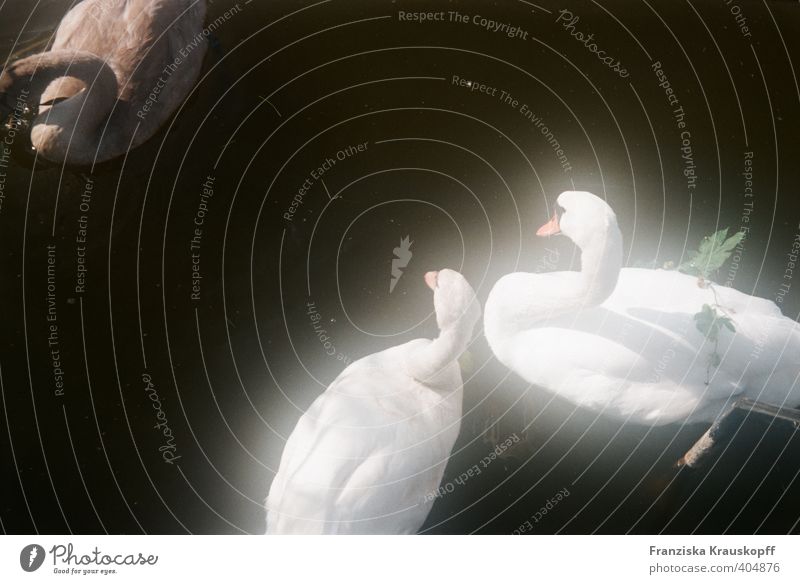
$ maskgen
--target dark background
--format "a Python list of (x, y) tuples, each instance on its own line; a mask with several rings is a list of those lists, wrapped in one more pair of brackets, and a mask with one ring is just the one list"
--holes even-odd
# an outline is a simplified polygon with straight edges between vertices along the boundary
[[(709, 232), (742, 225), (744, 151), (754, 152), (751, 232), (732, 284), (743, 291), (774, 300), (800, 220), (798, 146), (800, 94), (797, 79), (800, 15), (796, 1), (738, 1), (753, 36), (745, 39), (724, 2), (663, 0), (538, 3), (545, 11), (521, 0), (436, 2), (337, 0), (318, 3), (254, 0), (216, 30), (198, 87), (161, 133), (127, 157), (95, 168), (90, 218), (87, 290), (75, 295), (75, 240), (86, 171), (45, 163), (17, 146), (0, 211), (0, 458), (3, 462), (0, 520), (5, 533), (252, 533), (264, 531), (263, 502), (286, 439), (301, 413), (350, 360), (420, 336), (436, 335), (431, 296), (421, 277), (428, 269), (461, 269), (484, 301), (495, 280), (510, 271), (537, 271), (558, 250), (557, 270), (579, 267), (574, 247), (563, 238), (546, 241), (533, 237), (558, 193), (574, 186), (606, 197), (619, 216), (629, 265), (678, 261)], [(794, 426), (755, 415), (746, 416), (732, 441), (701, 470), (677, 472), (672, 465), (705, 429), (701, 426), (646, 428), (616, 424), (529, 387), (495, 361), (480, 333), (475, 335), (465, 389), (465, 420), (444, 481), (452, 481), (514, 433), (522, 444), (436, 502), (423, 531), (430, 533), (512, 533), (563, 488), (571, 494), (534, 526), (534, 533), (783, 533), (800, 529), (800, 446)], [(42, 50), (71, 2), (6, 0), (0, 3), (0, 59)], [(505, 89), (543, 117), (568, 156), (573, 171), (565, 173), (543, 135), (510, 106), (450, 83), (453, 74)], [(55, 396), (47, 342), (46, 245), (57, 244), (57, 304), (66, 395)], [(510, 23), (529, 31), (527, 40), (511, 39), (470, 24), (397, 22), (397, 10), (456, 10)], [(687, 116), (699, 181), (694, 193), (687, 192), (678, 131), (650, 63), (660, 60)], [(216, 180), (202, 239), (202, 300), (192, 302), (189, 242), (203, 182), (211, 174)], [(561, 7), (581, 17), (577, 26), (631, 71), (627, 80), (610, 71), (554, 21)], [(366, 152), (338, 163), (308, 192), (291, 222), (282, 217), (309, 172), (345, 146), (369, 141)], [(141, 379), (151, 375), (182, 458), (172, 465), (163, 462), (154, 412)], [(414, 255), (393, 293), (388, 293), (393, 248), (408, 234)], [(336, 352), (328, 356), (306, 312), (313, 301)], [(794, 283), (781, 308), (792, 319), (800, 312), (800, 283)], [(235, 3), (219, 0), (209, 7), (209, 23)]]

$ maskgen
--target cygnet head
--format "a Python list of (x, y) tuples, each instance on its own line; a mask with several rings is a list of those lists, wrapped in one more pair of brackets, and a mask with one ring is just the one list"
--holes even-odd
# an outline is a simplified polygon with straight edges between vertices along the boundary
[(562, 233), (568, 237), (579, 247), (584, 249), (595, 242), (600, 238), (605, 239), (608, 233), (619, 231), (615, 213), (605, 201), (590, 192), (582, 191), (565, 191), (559, 195), (555, 212), (551, 220), (540, 228), (536, 234), (540, 236), (547, 236)]
[(473, 328), (480, 318), (481, 309), (474, 291), (463, 275), (456, 271), (448, 269), (426, 273), (424, 277), (426, 283), (434, 292), (434, 307), (440, 331), (457, 327), (471, 334)]

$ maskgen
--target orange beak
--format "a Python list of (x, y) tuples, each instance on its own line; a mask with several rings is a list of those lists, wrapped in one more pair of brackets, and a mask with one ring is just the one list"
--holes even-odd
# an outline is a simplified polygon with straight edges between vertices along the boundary
[(424, 279), (426, 283), (431, 290), (435, 290), (438, 280), (438, 271), (427, 272), (424, 276)]
[(547, 223), (543, 225), (537, 230), (536, 235), (539, 236), (547, 236), (556, 235), (560, 233), (559, 219), (556, 211), (553, 216)]

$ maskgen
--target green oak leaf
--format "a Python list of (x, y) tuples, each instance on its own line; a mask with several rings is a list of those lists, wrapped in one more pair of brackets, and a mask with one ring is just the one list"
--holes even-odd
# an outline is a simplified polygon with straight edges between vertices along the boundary
[(721, 361), (721, 357), (717, 350), (716, 344), (719, 340), (719, 332), (723, 326), (732, 332), (736, 331), (734, 323), (729, 317), (719, 314), (716, 308), (708, 304), (704, 304), (700, 312), (696, 313), (694, 317), (696, 328), (705, 336), (706, 340), (715, 343), (714, 351), (709, 355), (708, 362), (711, 367), (719, 367)]
[(679, 265), (678, 270), (685, 273), (707, 279), (721, 268), (745, 236), (743, 231), (738, 232), (728, 238), (728, 228), (725, 228), (703, 239), (698, 250), (689, 252), (687, 261)]
[(694, 314), (695, 326), (709, 341), (714, 341), (718, 338), (719, 326), (716, 310), (708, 304), (704, 304), (700, 312)]
[(727, 328), (732, 332), (736, 332), (736, 330), (733, 321), (729, 318), (724, 316), (719, 318), (721, 324)]

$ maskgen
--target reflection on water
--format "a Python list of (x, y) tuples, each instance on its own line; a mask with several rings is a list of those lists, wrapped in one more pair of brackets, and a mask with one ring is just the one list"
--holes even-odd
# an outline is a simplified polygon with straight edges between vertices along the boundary
[(16, 0), (9, 0), (3, 4), (3, 24), (0, 33), (0, 45), (2, 49), (0, 57), (4, 63), (42, 50), (46, 47), (56, 27), (70, 5), (76, 3), (63, 0), (41, 0), (33, 4)]
[[(351, 359), (437, 331), (424, 272), (448, 266), (463, 271), (483, 301), (497, 278), (513, 270), (576, 269), (575, 247), (563, 239), (537, 240), (533, 235), (560, 191), (576, 186), (607, 196), (624, 230), (627, 263), (675, 260), (715, 227), (741, 225), (743, 151), (754, 152), (756, 196), (749, 218), (751, 235), (731, 284), (741, 290), (774, 300), (785, 273), (785, 254), (798, 228), (796, 157), (797, 97), (789, 90), (767, 96), (750, 74), (757, 69), (751, 49), (717, 10), (703, 14), (724, 47), (745, 116), (747, 141), (726, 70), (697, 31), (683, 32), (695, 73), (653, 16), (614, 1), (604, 5), (627, 19), (669, 75), (690, 118), (698, 186), (687, 191), (679, 140), (666, 98), (637, 43), (597, 9), (582, 7), (580, 19), (626, 59), (634, 88), (593, 67), (594, 59), (545, 16), (513, 5), (491, 8), (507, 21), (522, 21), (533, 42), (450, 25), (413, 26), (396, 22), (394, 3), (361, 1), (315, 5), (254, 1), (217, 31), (197, 88), (174, 119), (148, 144), (89, 173), (36, 160), (18, 143), (7, 166), (0, 214), (3, 396), (19, 477), (0, 508), (6, 530), (16, 532), (257, 532), (264, 529), (263, 501), (285, 441), (300, 414)], [(703, 470), (677, 470), (673, 465), (705, 430), (705, 426), (649, 428), (618, 425), (528, 386), (496, 362), (480, 335), (469, 349), (473, 371), (465, 386), (465, 422), (442, 484), (455, 487), (439, 496), (425, 527), (425, 533), (511, 533), (530, 521), (532, 533), (783, 532), (799, 529), (798, 439), (793, 425), (751, 414)], [(45, 43), (68, 2), (42, 2), (27, 25), (22, 10), (0, 9), (2, 55), (29, 53)], [(537, 111), (569, 156), (570, 170), (565, 171), (551, 143), (510, 105), (452, 83), (454, 75), (500, 88)], [(769, 87), (786, 86), (788, 66), (764, 8), (753, 7), (753, 24)], [(408, 236), (413, 254), (392, 288), (394, 249)], [(796, 45), (798, 16), (778, 3), (786, 43)], [(798, 290), (790, 290), (780, 308), (791, 317), (800, 311)], [(682, 8), (660, 6), (668, 22), (688, 19)], [(488, 10), (483, 3), (453, 2), (464, 13)], [(569, 492), (546, 514), (532, 517), (564, 490)], [(235, 3), (214, 2), (210, 22)], [(54, 388), (54, 370), (63, 376), (63, 393)], [(515, 435), (520, 439), (497, 454), (496, 448)], [(477, 464), (480, 472), (455, 482)]]

